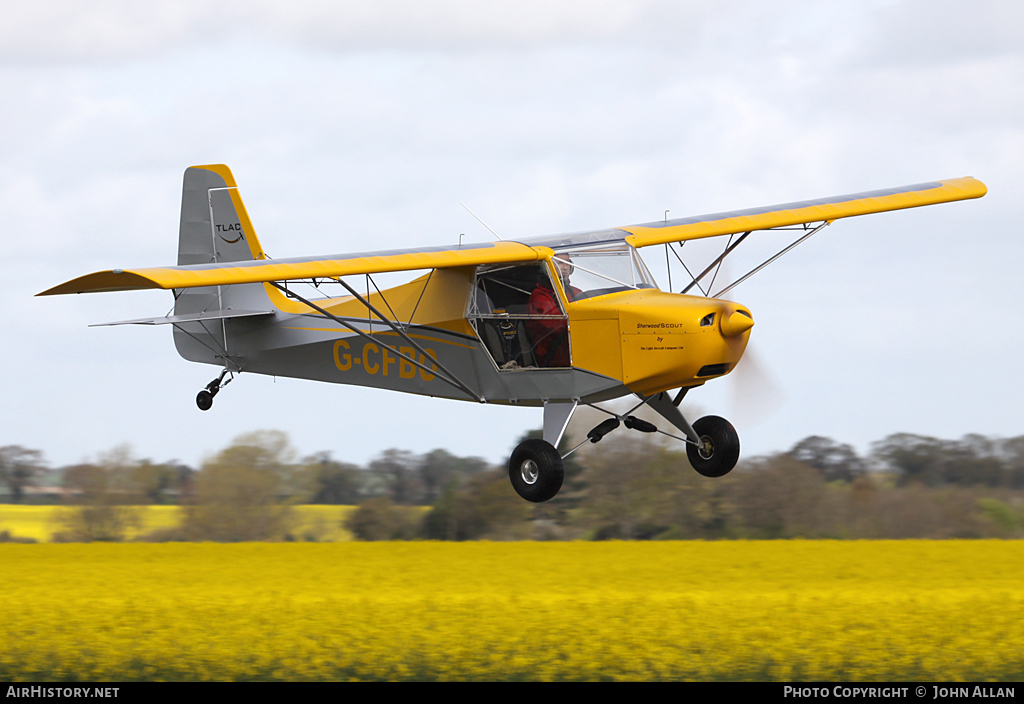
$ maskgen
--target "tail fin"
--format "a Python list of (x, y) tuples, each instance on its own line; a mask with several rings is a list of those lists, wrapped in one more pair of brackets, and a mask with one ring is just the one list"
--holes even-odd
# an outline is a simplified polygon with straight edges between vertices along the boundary
[(223, 164), (188, 167), (184, 176), (179, 236), (178, 265), (200, 264), (265, 259), (264, 254), (242, 200), (230, 169)]
[[(184, 175), (177, 262), (179, 266), (256, 260), (266, 258), (251, 222), (230, 169), (224, 165), (204, 165), (187, 168)], [(274, 310), (263, 284), (243, 284), (234, 286), (189, 288), (176, 291), (175, 315), (189, 315), (227, 310)], [(177, 350), (182, 357), (194, 361), (235, 367), (239, 366), (233, 350), (229, 350), (231, 324), (222, 320), (175, 325), (174, 337)]]

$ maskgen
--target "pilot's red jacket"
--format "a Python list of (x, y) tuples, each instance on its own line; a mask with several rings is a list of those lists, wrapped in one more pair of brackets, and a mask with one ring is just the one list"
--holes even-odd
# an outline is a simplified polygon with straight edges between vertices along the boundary
[[(527, 326), (534, 343), (534, 355), (538, 365), (542, 367), (568, 367), (570, 361), (567, 322), (564, 318), (549, 318), (547, 319), (527, 319)], [(527, 305), (528, 313), (535, 315), (545, 315), (562, 316), (563, 314), (557, 299), (557, 295), (547, 282), (541, 282), (532, 292)], [(566, 294), (572, 300), (581, 293), (580, 289), (565, 284)]]

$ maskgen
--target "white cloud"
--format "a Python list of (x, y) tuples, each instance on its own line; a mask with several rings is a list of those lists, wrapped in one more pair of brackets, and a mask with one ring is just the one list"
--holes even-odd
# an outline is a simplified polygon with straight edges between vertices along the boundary
[(983, 0), (968, 4), (954, 0), (904, 0), (880, 5), (868, 16), (869, 26), (860, 50), (863, 62), (892, 67), (897, 65), (928, 66), (963, 63), (967, 61), (986, 60), (1010, 54), (1021, 56), (1021, 29), (1024, 25), (1024, 5), (1014, 0)]
[(48, 60), (120, 59), (153, 55), (178, 48), (228, 42), (241, 34), (333, 50), (498, 48), (549, 44), (659, 41), (658, 35), (698, 26), (710, 12), (705, 3), (656, 0), (500, 0), (483, 3), (466, 0), (348, 0), (341, 2), (326, 0), (239, 0), (211, 3), (200, 0), (159, 0), (144, 3), (133, 0), (99, 0), (85, 4), (71, 0), (41, 0), (30, 4), (8, 0), (0, 5), (5, 20), (0, 29), (0, 52), (9, 59)]

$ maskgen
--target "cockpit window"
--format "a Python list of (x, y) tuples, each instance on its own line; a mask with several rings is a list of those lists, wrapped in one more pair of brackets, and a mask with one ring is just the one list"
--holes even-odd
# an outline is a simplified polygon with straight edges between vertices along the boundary
[(528, 302), (532, 293), (540, 282), (550, 282), (545, 266), (541, 263), (484, 265), (477, 268), (475, 284), (475, 294), (470, 301), (468, 313), (470, 317), (486, 317), (529, 314)]
[(582, 248), (569, 248), (556, 250), (554, 260), (563, 276), (563, 285), (569, 298), (574, 301), (605, 294), (632, 289), (657, 288), (652, 276), (632, 246), (618, 243), (610, 246)]
[(571, 350), (567, 320), (546, 265), (540, 262), (478, 266), (473, 289), (466, 315), (499, 371), (503, 372), (571, 367)]

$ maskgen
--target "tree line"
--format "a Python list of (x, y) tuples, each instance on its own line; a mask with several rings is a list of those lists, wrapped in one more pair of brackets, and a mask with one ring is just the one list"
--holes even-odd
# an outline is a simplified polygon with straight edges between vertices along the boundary
[(181, 504), (181, 525), (148, 534), (147, 540), (291, 540), (291, 506), (302, 503), (353, 505), (345, 526), (359, 539), (513, 540), (538, 539), (935, 538), (1024, 537), (1024, 436), (1004, 440), (971, 434), (956, 441), (903, 433), (873, 443), (868, 454), (861, 457), (852, 446), (819, 436), (806, 437), (787, 451), (743, 460), (728, 476), (710, 480), (691, 471), (682, 444), (669, 445), (626, 431), (585, 446), (565, 460), (566, 480), (557, 498), (539, 505), (522, 501), (509, 486), (506, 469), (474, 457), (459, 457), (440, 449), (421, 455), (391, 448), (365, 466), (339, 461), (326, 451), (298, 459), (283, 432), (264, 431), (240, 436), (196, 470), (175, 462), (159, 463), (135, 458), (127, 448), (118, 448), (89, 463), (49, 470), (40, 451), (16, 446), (0, 447), (0, 477), (10, 502), (24, 502), (49, 480), (67, 507), (56, 540), (119, 540), (140, 523), (139, 505), (168, 503)]

